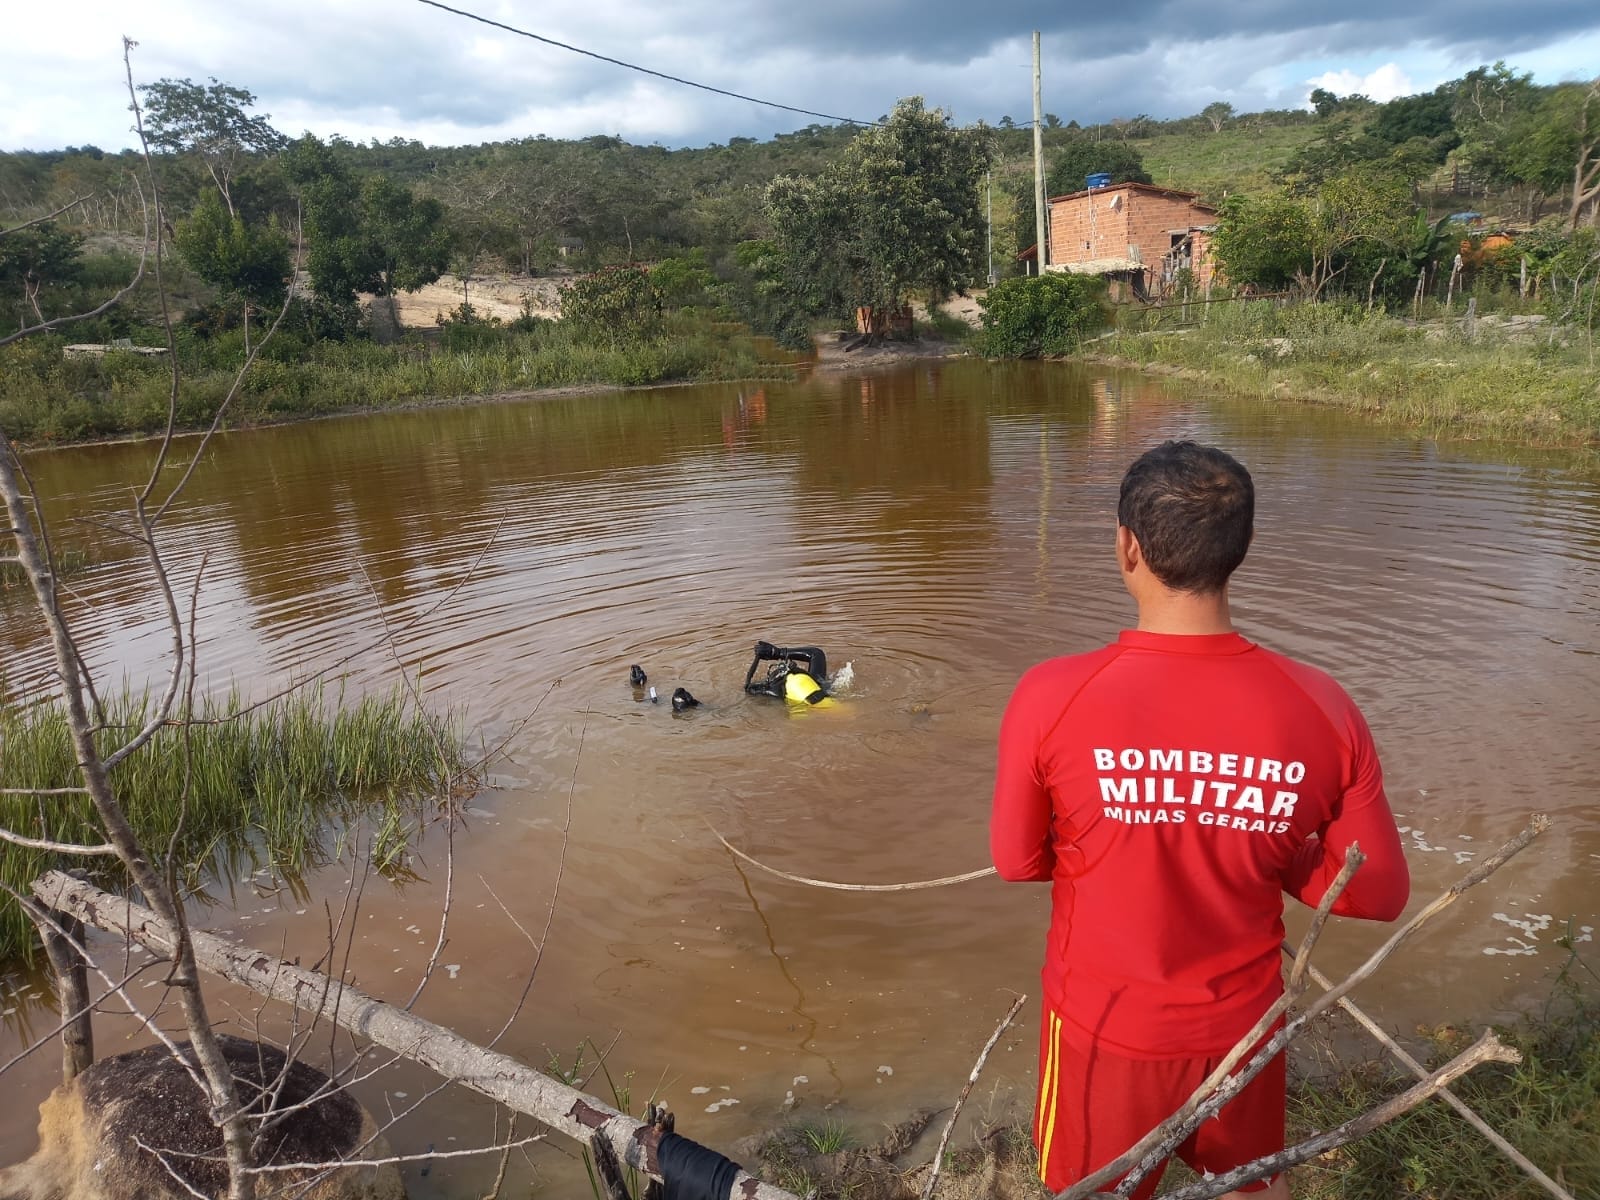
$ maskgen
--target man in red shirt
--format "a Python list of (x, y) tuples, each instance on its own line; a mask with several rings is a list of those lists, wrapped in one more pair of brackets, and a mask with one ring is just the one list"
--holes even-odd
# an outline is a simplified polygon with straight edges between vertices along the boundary
[[(1227, 583), (1250, 545), (1254, 506), (1253, 482), (1245, 468), (1218, 448), (1169, 441), (1136, 460), (1122, 481), (1115, 548), (1123, 581), (1138, 606), (1138, 625), (1101, 650), (1045, 661), (1021, 678), (1002, 721), (991, 830), (992, 859), (1003, 879), (1052, 883), (1052, 912), (1043, 971), (1044, 1012), (1035, 1136), (1043, 1182), (1055, 1193), (1113, 1160), (1172, 1113), (1280, 994), (1283, 893), (1316, 906), (1355, 842), (1368, 857), (1332, 910), (1338, 914), (1388, 922), (1399, 915), (1409, 895), (1409, 878), (1370, 732), (1353, 702), (1329, 676), (1257, 646), (1234, 632)], [(1177, 1151), (1196, 1170), (1217, 1174), (1283, 1148), (1284, 1072), (1282, 1055)], [(1287, 1200), (1282, 1176), (1254, 1186), (1254, 1200)], [(1158, 1170), (1134, 1194), (1148, 1198), (1159, 1182)]]

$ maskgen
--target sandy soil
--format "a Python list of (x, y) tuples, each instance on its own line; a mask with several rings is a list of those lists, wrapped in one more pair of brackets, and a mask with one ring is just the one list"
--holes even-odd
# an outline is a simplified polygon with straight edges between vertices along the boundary
[[(534, 278), (497, 274), (472, 277), (466, 293), (478, 315), (509, 321), (522, 315), (525, 300), (529, 301), (533, 315), (553, 318), (559, 315), (558, 289), (572, 276), (557, 275)], [(399, 320), (407, 328), (428, 328), (436, 325), (438, 316), (455, 310), (463, 301), (462, 281), (457, 277), (445, 274), (436, 282), (411, 293), (402, 293), (396, 297)], [(369, 302), (372, 297), (362, 296), (363, 303)]]

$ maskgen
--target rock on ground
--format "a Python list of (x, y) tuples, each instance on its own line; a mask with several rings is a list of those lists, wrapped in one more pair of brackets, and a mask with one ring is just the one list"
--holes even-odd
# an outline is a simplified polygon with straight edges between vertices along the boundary
[[(56, 1089), (40, 1107), (40, 1147), (28, 1161), (0, 1170), (0, 1200), (192, 1200), (192, 1190), (206, 1196), (224, 1196), (227, 1184), (219, 1130), (211, 1123), (204, 1095), (164, 1047), (158, 1045), (99, 1061), (72, 1082)], [(346, 1158), (384, 1158), (391, 1153), (371, 1118), (353, 1098), (341, 1091), (312, 1100), (329, 1081), (325, 1073), (298, 1062), (285, 1069), (286, 1055), (276, 1048), (224, 1035), (221, 1042), (246, 1104), (283, 1080), (270, 1108), (276, 1113), (307, 1104), (257, 1136), (261, 1163), (322, 1163)], [(405, 1192), (396, 1166), (343, 1166), (298, 1194), (312, 1200), (404, 1200)], [(307, 1183), (320, 1172), (287, 1172), (270, 1174), (271, 1190)]]

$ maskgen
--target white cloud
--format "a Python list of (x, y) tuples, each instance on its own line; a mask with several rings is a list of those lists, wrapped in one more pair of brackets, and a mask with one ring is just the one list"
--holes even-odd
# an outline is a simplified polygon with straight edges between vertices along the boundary
[(1380, 103), (1402, 96), (1412, 95), (1422, 90), (1398, 64), (1391, 61), (1362, 76), (1348, 69), (1327, 72), (1305, 81), (1308, 90), (1322, 88), (1340, 96), (1360, 94)]

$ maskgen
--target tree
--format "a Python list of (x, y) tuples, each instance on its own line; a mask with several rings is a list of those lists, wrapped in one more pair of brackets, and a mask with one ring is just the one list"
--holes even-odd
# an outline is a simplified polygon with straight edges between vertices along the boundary
[(1230, 103), (1223, 101), (1217, 101), (1207, 105), (1200, 114), (1209, 124), (1214, 132), (1219, 132), (1235, 115), (1234, 107)]
[(1309, 284), (1314, 297), (1341, 275), (1345, 275), (1350, 289), (1376, 265), (1402, 254), (1412, 241), (1416, 209), (1408, 182), (1398, 175), (1364, 170), (1344, 172), (1324, 182), (1312, 203), (1312, 268)]
[(194, 272), (240, 305), (244, 313), (245, 351), (250, 352), (249, 319), (251, 307), (263, 307), (282, 303), (291, 266), (289, 240), (274, 221), (266, 225), (249, 226), (239, 215), (228, 215), (217, 195), (207, 192), (189, 218), (178, 226), (174, 239), (180, 254)]
[(1222, 274), (1231, 285), (1257, 287), (1273, 291), (1285, 289), (1311, 273), (1313, 240), (1312, 221), (1306, 204), (1301, 199), (1285, 194), (1254, 197), (1238, 194), (1226, 198), (1220, 206), (1211, 249)]
[(1388, 144), (1398, 145), (1415, 137), (1443, 146), (1438, 159), (1443, 160), (1444, 153), (1459, 143), (1453, 116), (1455, 105), (1454, 84), (1446, 83), (1429, 93), (1397, 98), (1380, 106), (1368, 129), (1371, 135)]
[(1569, 198), (1568, 211), (1569, 228), (1577, 229), (1586, 206), (1595, 206), (1591, 216), (1600, 217), (1600, 147), (1600, 77), (1589, 84), (1560, 85), (1547, 95), (1543, 103), (1522, 125), (1510, 155), (1511, 169), (1519, 178), (1551, 194), (1566, 190)]
[(278, 152), (288, 141), (268, 123), (269, 114), (252, 115), (247, 112), (257, 98), (247, 90), (222, 83), (212, 76), (209, 88), (187, 79), (165, 79), (139, 87), (145, 97), (148, 139), (151, 145), (176, 153), (191, 151), (201, 156), (231, 215), (235, 214), (231, 183), (241, 163), (248, 154)]
[(50, 292), (63, 292), (77, 281), (83, 236), (60, 228), (53, 221), (47, 220), (7, 232), (0, 239), (0, 298), (16, 301), (16, 328), (26, 327), (31, 319), (43, 324), (48, 319), (46, 310), (54, 313)]
[(808, 312), (840, 314), (862, 305), (880, 312), (898, 310), (913, 289), (936, 301), (966, 288), (981, 272), (984, 225), (981, 182), (992, 157), (987, 129), (958, 129), (944, 110), (927, 110), (919, 97), (899, 101), (882, 126), (859, 133), (838, 160), (812, 179), (780, 175), (767, 188), (766, 205), (774, 230), (777, 270)]
[(655, 332), (659, 324), (663, 306), (661, 296), (645, 269), (632, 265), (607, 269), (579, 280), (562, 288), (560, 304), (563, 321), (571, 322), (589, 336), (608, 339), (613, 346), (642, 339)]
[(988, 356), (1024, 358), (1072, 353), (1087, 334), (1104, 327), (1108, 319), (1105, 282), (1097, 277), (1052, 272), (1042, 276), (1013, 277), (991, 287), (981, 302), (982, 346)]
[(286, 157), (289, 177), (301, 186), (305, 228), (310, 247), (307, 266), (318, 298), (343, 306), (353, 306), (358, 292), (391, 299), (398, 291), (412, 291), (439, 278), (449, 264), (450, 240), (443, 207), (436, 199), (415, 197), (411, 190), (380, 174), (357, 181), (330, 147), (308, 134), (293, 145)]
[(1495, 181), (1512, 181), (1508, 168), (1514, 130), (1539, 105), (1540, 95), (1529, 73), (1516, 74), (1502, 60), (1491, 66), (1480, 66), (1453, 83), (1452, 121), (1461, 141), (1459, 158), (1474, 170)]
[(1100, 142), (1076, 141), (1068, 144), (1057, 153), (1048, 170), (1046, 180), (1047, 196), (1075, 193), (1084, 189), (1087, 176), (1097, 173), (1109, 173), (1112, 183), (1129, 182), (1152, 183), (1153, 179), (1145, 168), (1140, 152), (1124, 142)]
[(1317, 117), (1327, 117), (1337, 110), (1340, 102), (1339, 97), (1331, 91), (1318, 87), (1311, 92), (1308, 99)]

